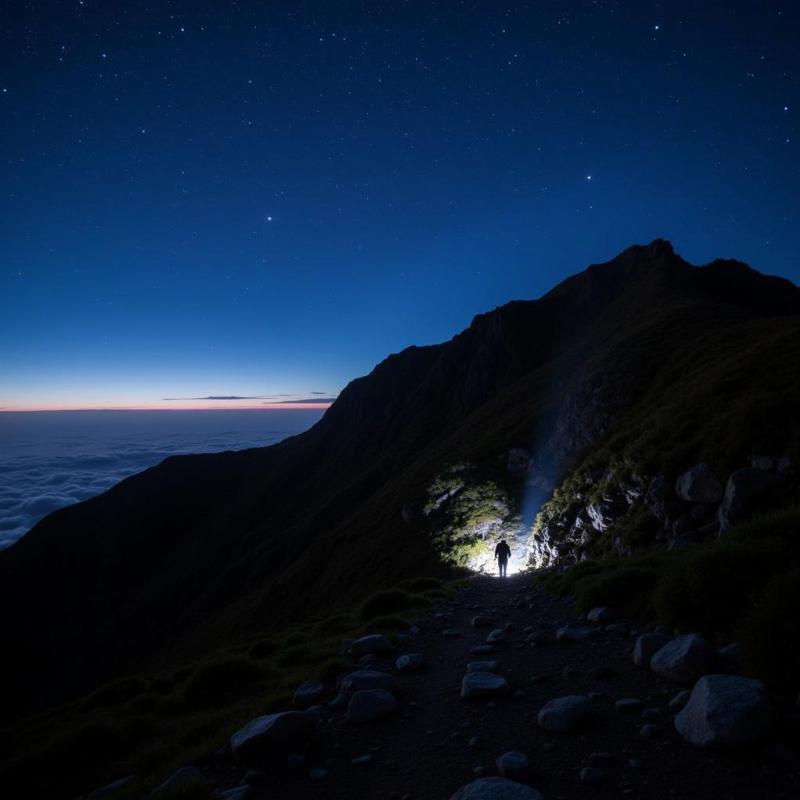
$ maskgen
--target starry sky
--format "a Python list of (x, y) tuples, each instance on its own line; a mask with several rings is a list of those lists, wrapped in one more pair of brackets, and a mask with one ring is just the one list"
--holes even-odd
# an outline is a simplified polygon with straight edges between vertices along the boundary
[(536, 297), (589, 263), (606, 260), (630, 244), (664, 236), (692, 263), (735, 256), (766, 272), (800, 279), (796, 242), (799, 192), (800, 6), (793, 2), (636, 2), (543, 0), (539, 2), (314, 2), (309, 1), (12, 2), (4, 11), (0, 68), (0, 408), (257, 406), (330, 397), (392, 351), (448, 339), (479, 313), (512, 299)]

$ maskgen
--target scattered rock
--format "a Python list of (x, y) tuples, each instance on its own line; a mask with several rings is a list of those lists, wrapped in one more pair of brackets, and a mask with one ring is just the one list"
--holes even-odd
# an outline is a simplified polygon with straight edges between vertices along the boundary
[(716, 651), (712, 645), (701, 636), (694, 634), (687, 634), (676, 638), (657, 651), (650, 660), (651, 669), (662, 678), (679, 683), (689, 684), (693, 683), (701, 676), (710, 672), (715, 668), (717, 661)]
[(652, 656), (670, 642), (670, 637), (664, 634), (658, 633), (649, 633), (639, 636), (635, 644), (633, 657), (634, 663), (638, 666), (646, 667), (650, 665)]
[(230, 740), (233, 753), (240, 758), (257, 758), (276, 752), (287, 752), (298, 746), (305, 746), (316, 732), (319, 718), (316, 714), (302, 711), (287, 711), (256, 718), (231, 736)]
[(519, 780), (523, 780), (528, 776), (529, 770), (529, 761), (526, 755), (518, 751), (510, 751), (503, 754), (496, 759), (496, 765), (501, 777)]
[(490, 778), (481, 778), (461, 787), (451, 796), (450, 800), (543, 800), (543, 796), (533, 788), (502, 777), (492, 777)]
[(506, 637), (504, 629), (493, 629), (489, 634), (486, 640), (487, 644), (495, 644), (499, 643), (504, 642)]
[(365, 655), (384, 654), (392, 651), (392, 644), (384, 634), (371, 634), (355, 640), (350, 644), (349, 651), (354, 658), (359, 658)]
[(202, 780), (202, 775), (196, 767), (192, 766), (188, 766), (179, 769), (175, 772), (165, 781), (152, 792), (150, 796), (154, 798), (176, 792), (185, 785)]
[(766, 692), (762, 682), (748, 678), (726, 675), (707, 675), (698, 680), (692, 691), (688, 702), (675, 719), (675, 727), (684, 739), (697, 746), (732, 749), (744, 747), (764, 737), (771, 729), (771, 714)]
[(474, 672), (488, 672), (492, 673), (497, 671), (498, 667), (498, 662), (495, 660), (485, 660), (481, 661), (476, 661), (468, 663), (466, 668), (467, 673)]
[(459, 638), (461, 635), (460, 631), (454, 628), (446, 628), (441, 631), (443, 637), (448, 638)]
[(295, 692), (293, 698), (293, 704), (299, 708), (305, 709), (320, 702), (324, 697), (328, 691), (326, 685), (319, 681), (313, 680), (309, 680), (300, 685)]
[(380, 689), (384, 689), (393, 693), (399, 691), (399, 684), (396, 678), (392, 675), (383, 672), (371, 670), (359, 670), (346, 675), (341, 679), (340, 686), (341, 690), (345, 695), (359, 690)]
[(642, 700), (637, 698), (624, 698), (616, 701), (615, 707), (618, 712), (625, 714), (637, 714), (641, 713), (644, 707), (644, 704)]
[(602, 770), (596, 767), (590, 767), (585, 767), (580, 770), (579, 776), (581, 782), (590, 785), (597, 785), (603, 782), (606, 777), (606, 773)]
[(488, 672), (475, 671), (467, 673), (462, 680), (461, 697), (466, 700), (489, 696), (493, 696), (503, 694), (507, 692), (509, 687), (506, 679), (501, 676)]
[(402, 654), (396, 661), (395, 665), (399, 672), (411, 672), (421, 669), (424, 664), (424, 657), (419, 653)]
[(354, 723), (364, 723), (379, 720), (394, 714), (399, 708), (399, 704), (392, 694), (385, 689), (374, 689), (360, 690), (353, 693), (347, 708), (346, 717), (347, 721)]
[(570, 625), (566, 625), (556, 630), (556, 641), (563, 642), (582, 642), (592, 637), (596, 631), (592, 628), (588, 627), (582, 627)]
[(590, 610), (587, 615), (587, 621), (599, 624), (605, 624), (610, 622), (613, 617), (611, 610), (607, 607), (598, 607)]
[(675, 490), (677, 495), (683, 500), (695, 503), (717, 503), (723, 498), (723, 485), (707, 464), (700, 463), (678, 477), (676, 481)]
[(546, 730), (556, 732), (569, 732), (586, 720), (592, 713), (591, 701), (586, 696), (573, 695), (550, 700), (539, 712), (537, 718), (538, 725)]

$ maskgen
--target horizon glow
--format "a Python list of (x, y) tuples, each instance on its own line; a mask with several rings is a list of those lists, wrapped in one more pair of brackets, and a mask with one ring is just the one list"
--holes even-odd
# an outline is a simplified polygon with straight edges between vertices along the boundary
[[(300, 4), (174, 0), (171, 4), (55, 4), (43, 14), (38, 4), (11, 3), (5, 16), (6, 44), (0, 93), (0, 409), (166, 408), (163, 397), (331, 395), (393, 352), (450, 339), (476, 315), (515, 299), (534, 299), (587, 265), (608, 260), (630, 245), (664, 237), (690, 263), (735, 257), (766, 273), (800, 280), (795, 240), (798, 226), (800, 74), (795, 38), (800, 7), (775, 8), (770, 4), (627, 3), (543, 3), (397, 4), (370, 10), (315, 0)], [(192, 401), (184, 407), (231, 408), (230, 402)]]

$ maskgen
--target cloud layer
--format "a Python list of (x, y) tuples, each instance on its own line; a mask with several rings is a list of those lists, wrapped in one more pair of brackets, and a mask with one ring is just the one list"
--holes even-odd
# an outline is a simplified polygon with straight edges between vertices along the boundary
[(8, 413), (0, 415), (0, 549), (8, 547), (47, 514), (105, 491), (119, 481), (176, 454), (221, 451), (268, 445), (306, 429), (322, 415), (320, 411), (235, 411), (164, 412), (52, 412), (29, 414)]

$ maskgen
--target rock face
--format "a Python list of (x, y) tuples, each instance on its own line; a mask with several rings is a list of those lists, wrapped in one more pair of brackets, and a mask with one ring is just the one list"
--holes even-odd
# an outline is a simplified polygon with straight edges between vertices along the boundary
[(392, 694), (385, 689), (357, 690), (351, 697), (346, 714), (346, 718), (349, 722), (358, 723), (372, 722), (393, 715), (399, 708), (399, 704)]
[(508, 691), (508, 683), (504, 677), (488, 672), (473, 671), (466, 674), (462, 680), (461, 695), (462, 699), (469, 700), (489, 696), (494, 696), (504, 694)]
[(286, 752), (304, 748), (317, 731), (318, 723), (318, 716), (312, 713), (303, 711), (287, 711), (256, 718), (231, 736), (230, 743), (234, 754), (242, 759), (257, 758), (277, 752)]
[(723, 497), (723, 485), (707, 464), (700, 463), (678, 477), (675, 486), (676, 494), (683, 500), (694, 503), (718, 503)]
[(638, 637), (634, 647), (633, 660), (636, 665), (646, 667), (650, 666), (652, 656), (670, 641), (670, 637), (662, 634), (654, 633), (647, 633)]
[(539, 712), (537, 718), (538, 725), (544, 729), (553, 732), (569, 732), (587, 720), (592, 712), (592, 705), (588, 697), (576, 695), (552, 699)]
[(715, 648), (705, 639), (695, 634), (689, 634), (678, 637), (665, 645), (654, 654), (650, 661), (651, 669), (660, 676), (676, 683), (691, 684), (703, 675), (713, 671), (717, 663), (717, 654)]
[(675, 718), (675, 727), (684, 739), (699, 747), (733, 749), (745, 747), (762, 738), (770, 731), (771, 717), (769, 704), (764, 686), (757, 680), (727, 675), (706, 675), (697, 682), (685, 707)]
[(502, 777), (480, 778), (460, 788), (456, 793), (451, 796), (450, 800), (543, 800), (543, 796), (533, 788)]

